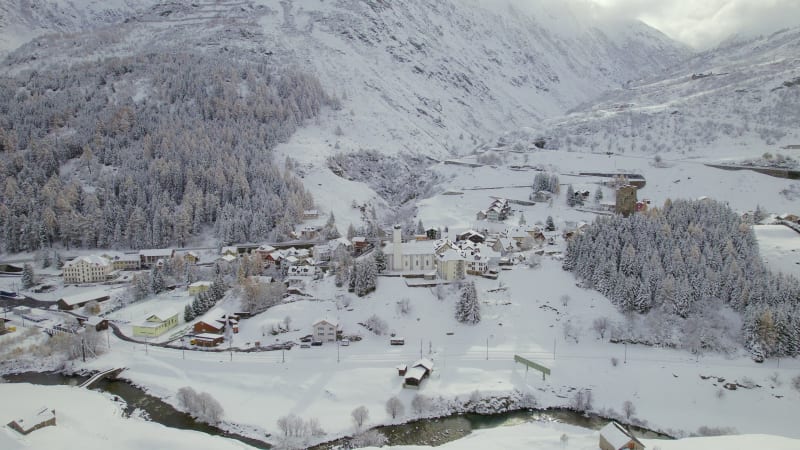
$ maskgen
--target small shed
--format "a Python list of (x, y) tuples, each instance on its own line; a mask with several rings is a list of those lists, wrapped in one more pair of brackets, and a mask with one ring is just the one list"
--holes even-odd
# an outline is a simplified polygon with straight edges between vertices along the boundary
[(26, 435), (34, 431), (47, 426), (56, 426), (56, 420), (55, 411), (48, 408), (40, 408), (35, 412), (27, 416), (13, 420), (7, 424), (7, 426), (24, 435)]
[(204, 347), (215, 347), (219, 345), (224, 341), (224, 337), (221, 335), (209, 333), (202, 333), (194, 336), (191, 341), (192, 344), (197, 346)]
[(431, 374), (433, 370), (433, 362), (427, 358), (423, 358), (413, 363), (410, 368), (407, 369), (404, 375), (404, 387), (419, 387), (423, 380)]
[(85, 320), (84, 324), (86, 328), (93, 328), (97, 331), (102, 331), (108, 329), (108, 320), (104, 318), (97, 316), (90, 316)]
[(645, 446), (630, 432), (614, 421), (611, 421), (599, 431), (599, 448), (602, 450), (644, 450)]
[(395, 367), (398, 371), (398, 376), (405, 376), (406, 373), (408, 368), (406, 364), (401, 364)]

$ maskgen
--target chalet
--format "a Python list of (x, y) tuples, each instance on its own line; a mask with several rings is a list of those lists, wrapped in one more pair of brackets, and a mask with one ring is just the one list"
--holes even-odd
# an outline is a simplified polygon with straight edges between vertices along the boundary
[(199, 255), (197, 252), (193, 251), (189, 251), (185, 253), (184, 252), (183, 259), (186, 264), (194, 265), (199, 263), (200, 259)]
[(263, 244), (258, 247), (253, 251), (262, 258), (262, 260), (266, 261), (268, 254), (269, 256), (272, 252), (276, 251), (276, 248), (267, 244)]
[(127, 254), (116, 255), (111, 259), (111, 263), (114, 270), (139, 270), (141, 267), (141, 260), (139, 254), (132, 253), (125, 253)]
[(426, 358), (423, 358), (413, 363), (404, 373), (404, 382), (403, 387), (418, 388), (424, 379), (430, 376), (433, 370), (433, 365), (432, 361)]
[(333, 254), (340, 251), (353, 252), (353, 243), (346, 238), (342, 237), (330, 241), (329, 244), (331, 247)]
[(178, 325), (178, 312), (170, 310), (164, 310), (146, 317), (144, 321), (136, 325), (133, 325), (133, 332), (134, 336), (147, 337), (157, 337), (163, 334), (167, 331)]
[(369, 247), (369, 243), (366, 237), (360, 236), (356, 236), (352, 238), (353, 249), (355, 253), (359, 253), (363, 252)]
[(7, 424), (8, 427), (24, 435), (26, 435), (36, 430), (49, 426), (56, 426), (56, 421), (55, 410), (47, 408), (42, 408), (27, 416), (13, 420)]
[(62, 271), (62, 275), (65, 283), (93, 283), (105, 281), (113, 269), (112, 263), (107, 259), (101, 256), (92, 255), (78, 257), (64, 264)]
[(220, 254), (221, 256), (230, 255), (238, 258), (239, 252), (236, 246), (226, 246), (221, 248)]
[(800, 223), (800, 219), (797, 215), (788, 213), (784, 213), (784, 214), (777, 216), (776, 219), (783, 221), (795, 223)]
[(441, 234), (439, 230), (435, 228), (429, 228), (425, 230), (425, 234), (427, 235), (428, 239), (433, 240), (441, 239)]
[(483, 221), (483, 220), (487, 220), (487, 211), (485, 210), (481, 210), (476, 213), (476, 220)]
[(315, 209), (310, 209), (308, 210), (304, 210), (303, 215), (303, 220), (308, 220), (315, 219), (319, 218), (319, 211)]
[(646, 446), (642, 443), (628, 431), (616, 422), (611, 421), (599, 431), (599, 448), (602, 450), (644, 450)]
[(209, 333), (218, 334), (222, 334), (225, 328), (225, 324), (215, 323), (210, 323), (203, 321), (199, 321), (193, 325), (193, 332), (196, 334)]
[(175, 250), (167, 248), (168, 249), (147, 249), (139, 251), (140, 262), (141, 266), (147, 268), (151, 267), (157, 264), (159, 260), (163, 260), (162, 261), (170, 259), (174, 257)]
[(338, 328), (338, 324), (335, 320), (323, 319), (315, 321), (312, 325), (312, 340), (319, 342), (335, 342), (337, 338)]
[(460, 241), (467, 240), (477, 244), (478, 243), (483, 243), (486, 239), (484, 235), (474, 230), (468, 230), (464, 232), (456, 235), (456, 241)]
[(265, 267), (273, 267), (280, 268), (284, 258), (283, 252), (279, 251), (270, 252), (264, 259), (263, 258)]
[(108, 329), (109, 323), (107, 319), (97, 316), (90, 316), (84, 321), (84, 325), (87, 329), (92, 328), (96, 331), (102, 331)]
[(225, 341), (223, 335), (208, 333), (201, 333), (193, 336), (190, 341), (191, 344), (201, 347), (216, 347)]
[(110, 296), (102, 292), (94, 291), (96, 292), (87, 292), (70, 296), (66, 296), (59, 299), (57, 303), (60, 310), (73, 310), (84, 306), (88, 303), (94, 301), (100, 303), (109, 300)]
[(198, 281), (192, 283), (188, 285), (187, 289), (189, 294), (193, 296), (200, 294), (202, 292), (207, 292), (210, 288), (213, 283), (209, 281)]

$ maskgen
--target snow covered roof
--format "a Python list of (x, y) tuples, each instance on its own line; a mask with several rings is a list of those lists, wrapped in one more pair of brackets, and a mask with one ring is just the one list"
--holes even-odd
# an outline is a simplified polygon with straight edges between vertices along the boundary
[(170, 309), (163, 309), (147, 316), (146, 322), (150, 324), (150, 319), (154, 318), (158, 321), (163, 322), (172, 317), (178, 315), (177, 311)]
[(238, 258), (237, 257), (229, 254), (226, 254), (220, 258), (222, 260), (229, 263), (234, 261)]
[(352, 242), (346, 238), (342, 237), (330, 241), (332, 242), (330, 243), (336, 243), (339, 245), (343, 245), (347, 247), (351, 246)]
[(38, 409), (33, 413), (14, 420), (21, 428), (27, 430), (39, 424), (55, 418), (55, 412), (48, 408), (44, 407)]
[(449, 249), (443, 253), (439, 255), (439, 259), (443, 261), (451, 261), (464, 260), (465, 258), (460, 251)]
[(193, 336), (194, 338), (204, 340), (212, 340), (222, 339), (222, 336), (218, 334), (208, 333), (201, 333)]
[(106, 266), (110, 264), (109, 260), (101, 256), (93, 255), (87, 256), (81, 256), (74, 259), (64, 264), (65, 267), (69, 267), (81, 262), (88, 264), (92, 264), (97, 265)]
[(318, 325), (324, 323), (326, 323), (335, 327), (338, 327), (338, 321), (331, 319), (319, 319), (315, 321), (314, 321), (312, 325), (316, 327)]
[(91, 301), (100, 299), (109, 296), (105, 291), (89, 291), (69, 296), (65, 296), (59, 299), (68, 305), (75, 305)]
[(146, 249), (140, 250), (139, 255), (147, 257), (168, 257), (172, 256), (173, 249), (169, 248), (164, 249)]
[(632, 440), (639, 442), (636, 438), (628, 434), (620, 425), (613, 421), (611, 421), (600, 430), (600, 435), (604, 437), (616, 450), (624, 447)]
[(418, 360), (412, 364), (412, 368), (417, 367), (422, 367), (426, 369), (428, 371), (432, 371), (433, 367), (433, 363), (430, 359), (426, 358), (423, 358)]
[[(430, 241), (411, 241), (411, 242), (400, 243), (402, 253), (405, 255), (430, 255), (435, 252), (436, 246)], [(395, 250), (395, 243), (387, 243), (383, 250), (384, 254), (394, 254)]]
[(412, 379), (417, 381), (421, 381), (423, 377), (427, 374), (428, 370), (421, 366), (417, 366), (408, 369), (405, 374), (405, 379)]
[(134, 261), (139, 262), (140, 258), (139, 254), (123, 253), (125, 254), (118, 255), (114, 257), (114, 260), (121, 261)]
[(105, 319), (101, 317), (97, 316), (90, 316), (86, 319), (85, 323), (88, 325), (92, 326), (96, 326), (103, 322)]
[(197, 281), (190, 284), (189, 283), (189, 287), (212, 286), (211, 285), (214, 283), (210, 281)]

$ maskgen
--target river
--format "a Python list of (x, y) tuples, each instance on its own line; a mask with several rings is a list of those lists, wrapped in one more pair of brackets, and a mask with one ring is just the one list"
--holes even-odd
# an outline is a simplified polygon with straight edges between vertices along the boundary
[[(404, 424), (381, 426), (375, 428), (387, 436), (389, 445), (424, 445), (437, 446), (463, 437), (475, 430), (499, 427), (535, 421), (558, 422), (590, 429), (599, 429), (610, 421), (600, 416), (591, 415), (587, 416), (567, 409), (531, 409), (486, 415), (473, 413), (459, 414), (438, 418), (415, 420)], [(271, 448), (269, 444), (263, 441), (228, 432), (216, 427), (197, 421), (189, 415), (174, 408), (160, 399), (149, 394), (125, 380), (110, 380), (102, 379), (93, 384), (93, 389), (119, 397), (127, 403), (125, 414), (131, 414), (136, 408), (145, 411), (149, 419), (168, 427), (198, 431), (213, 435), (235, 439), (254, 447), (262, 449)], [(26, 372), (17, 374), (5, 375), (4, 380), (13, 383), (28, 383), (42, 385), (69, 385), (76, 386), (87, 380), (89, 376), (67, 375), (55, 372)], [(670, 438), (649, 430), (632, 427), (638, 437), (651, 438)], [(346, 443), (347, 439), (339, 439), (312, 447), (315, 450), (327, 450)]]

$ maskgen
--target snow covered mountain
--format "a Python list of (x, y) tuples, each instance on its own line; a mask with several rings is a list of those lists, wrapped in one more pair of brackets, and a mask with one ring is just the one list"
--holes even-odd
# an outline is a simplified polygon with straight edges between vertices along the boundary
[(718, 48), (699, 54), (676, 66), (668, 75), (651, 77), (644, 81), (627, 83), (624, 88), (610, 91), (571, 110), (569, 115), (523, 133), (526, 139), (545, 138), (548, 147), (577, 151), (667, 153), (737, 159), (759, 155), (765, 152), (784, 152), (780, 147), (800, 143), (800, 131), (797, 127), (800, 117), (800, 62), (800, 27), (749, 40), (733, 39)]
[(157, 0), (7, 0), (0, 3), (0, 57), (23, 44), (38, 36), (54, 33), (75, 33), (122, 21), (139, 9), (146, 8), (155, 4)]
[[(40, 64), (62, 64), (81, 59), (183, 47), (218, 52), (234, 46), (247, 49), (280, 65), (295, 65), (320, 77), (326, 90), (342, 98), (343, 112), (327, 124), (328, 139), (340, 139), (342, 152), (364, 148), (392, 153), (406, 150), (436, 156), (464, 152), (484, 138), (558, 114), (619, 84), (666, 70), (690, 54), (686, 48), (640, 22), (602, 20), (561, 2), (545, 2), (520, 10), (508, 2), (410, 0), (401, 2), (346, 0), (226, 1), (158, 4), (141, 12), (146, 3), (117, 0), (111, 3), (77, 0), (39, 3), (18, 2), (8, 5), (2, 36), (6, 43), (26, 36), (18, 33), (19, 23), (36, 31), (73, 31), (116, 20), (122, 22), (84, 34), (41, 39), (11, 55), (12, 70)], [(338, 138), (332, 135), (337, 128), (343, 129)]]

